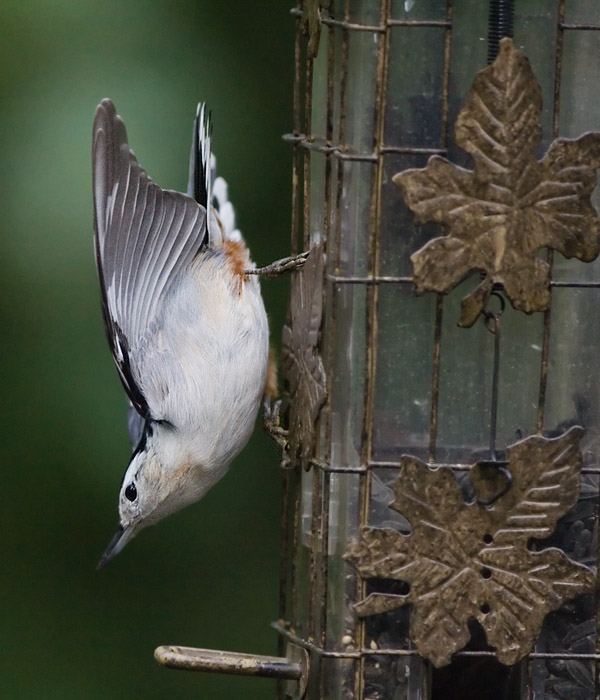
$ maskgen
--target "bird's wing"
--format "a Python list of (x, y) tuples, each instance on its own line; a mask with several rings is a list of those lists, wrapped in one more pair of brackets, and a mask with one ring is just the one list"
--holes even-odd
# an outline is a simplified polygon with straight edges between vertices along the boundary
[(93, 132), (93, 176), (96, 260), (101, 290), (103, 314), (109, 343), (123, 385), (134, 408), (143, 418), (151, 418), (152, 397), (145, 396), (140, 387), (139, 359), (131, 348), (137, 348), (155, 320), (173, 281), (207, 243), (206, 209), (184, 194), (162, 189), (152, 181), (138, 163), (128, 144), (125, 126), (110, 100), (106, 99), (97, 107)]
[(140, 442), (143, 434), (146, 422), (144, 418), (140, 415), (131, 402), (129, 402), (127, 417), (128, 431), (133, 450), (135, 450)]

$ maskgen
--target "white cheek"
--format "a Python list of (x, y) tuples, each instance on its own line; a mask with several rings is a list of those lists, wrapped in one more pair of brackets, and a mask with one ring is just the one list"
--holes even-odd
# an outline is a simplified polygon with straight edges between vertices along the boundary
[(125, 489), (122, 489), (119, 500), (119, 512), (121, 525), (126, 526), (131, 525), (131, 523), (139, 518), (141, 512), (139, 490), (138, 491), (138, 498), (132, 502), (125, 495)]

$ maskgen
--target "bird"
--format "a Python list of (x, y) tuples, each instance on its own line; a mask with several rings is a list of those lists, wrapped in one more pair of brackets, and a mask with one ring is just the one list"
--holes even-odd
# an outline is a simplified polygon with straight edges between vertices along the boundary
[(194, 124), (187, 194), (159, 188), (141, 167), (129, 145), (125, 125), (111, 100), (105, 98), (97, 107), (94, 121), (92, 149), (95, 253), (104, 323), (111, 352), (129, 401), (128, 430), (134, 448), (119, 491), (119, 527), (97, 566), (103, 568), (142, 530), (201, 498), (224, 474), (250, 438), (266, 383), (273, 375), (269, 368), (269, 329), (259, 283), (259, 275), (274, 276), (301, 265), (306, 258), (286, 259), (257, 270), (236, 223), (225, 180), (216, 176), (216, 161), (211, 149), (212, 120), (205, 104), (199, 103)]

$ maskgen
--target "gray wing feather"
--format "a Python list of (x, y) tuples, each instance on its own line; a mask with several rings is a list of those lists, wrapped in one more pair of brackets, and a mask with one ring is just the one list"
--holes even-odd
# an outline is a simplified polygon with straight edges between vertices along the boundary
[(132, 348), (138, 348), (157, 315), (174, 279), (207, 243), (206, 209), (187, 195), (159, 188), (141, 167), (129, 147), (125, 127), (112, 102), (106, 99), (97, 107), (93, 135), (93, 175), (96, 260), (101, 289), (103, 314), (109, 343), (124, 387), (135, 410), (144, 418), (152, 418), (148, 400), (140, 388), (138, 362)]
[(143, 434), (146, 421), (144, 419), (130, 402), (127, 415), (128, 429), (129, 436), (134, 450), (139, 444)]

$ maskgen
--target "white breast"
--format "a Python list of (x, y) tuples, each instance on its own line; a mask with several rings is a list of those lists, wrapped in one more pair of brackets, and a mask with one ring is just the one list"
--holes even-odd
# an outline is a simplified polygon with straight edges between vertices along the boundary
[(252, 431), (264, 387), (268, 357), (268, 325), (257, 278), (249, 277), (240, 285), (232, 281), (232, 275), (223, 251), (207, 251), (196, 259), (190, 268), (174, 286), (164, 304), (156, 326), (144, 339), (141, 384), (153, 416), (171, 422), (177, 430), (177, 440), (182, 450), (190, 452), (180, 457), (210, 468), (228, 464), (245, 445)]

